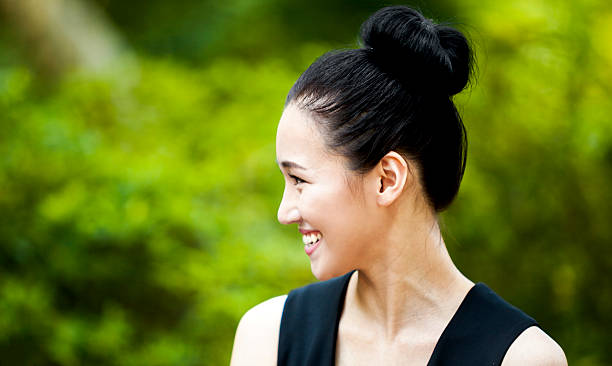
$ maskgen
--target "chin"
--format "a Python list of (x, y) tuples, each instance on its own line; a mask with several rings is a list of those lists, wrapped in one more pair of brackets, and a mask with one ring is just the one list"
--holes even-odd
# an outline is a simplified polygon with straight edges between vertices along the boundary
[(317, 261), (311, 261), (311, 270), (314, 276), (320, 281), (324, 281), (336, 277), (343, 275), (351, 270), (350, 268), (346, 268), (338, 266), (331, 266), (327, 264), (318, 263)]

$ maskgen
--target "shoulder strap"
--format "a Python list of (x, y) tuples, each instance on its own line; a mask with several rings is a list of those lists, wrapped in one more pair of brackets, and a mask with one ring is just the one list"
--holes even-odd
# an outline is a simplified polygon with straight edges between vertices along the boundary
[(291, 291), (286, 299), (281, 320), (277, 362), (278, 366), (303, 366), (310, 365), (333, 366), (335, 361), (335, 348), (338, 329), (338, 323), (344, 302), (344, 298), (350, 277), (354, 270), (345, 275), (305, 286)]
[(517, 308), (507, 302), (482, 283), (477, 283), (469, 292), (445, 330), (442, 334), (434, 350), (428, 366), (441, 365), (500, 365), (509, 347), (524, 330), (532, 326), (538, 326), (537, 322)]

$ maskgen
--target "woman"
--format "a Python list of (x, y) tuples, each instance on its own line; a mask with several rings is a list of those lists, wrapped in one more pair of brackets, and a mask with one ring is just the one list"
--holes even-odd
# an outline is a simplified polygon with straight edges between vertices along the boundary
[(472, 54), (467, 40), (458, 30), (431, 22), (413, 9), (399, 6), (380, 9), (361, 26), (362, 48), (327, 53), (313, 63), (291, 88), (277, 131), (277, 162), (287, 182), (277, 216), (282, 224), (297, 224), (317, 282), (255, 306), (244, 315), (237, 329), (231, 365), (509, 365), (567, 365), (563, 351), (531, 318), (499, 297), (483, 284), (474, 284), (456, 268), (447, 252), (436, 215), (453, 201), (464, 172), (467, 146), (464, 127), (451, 98), (468, 84), (472, 66)]

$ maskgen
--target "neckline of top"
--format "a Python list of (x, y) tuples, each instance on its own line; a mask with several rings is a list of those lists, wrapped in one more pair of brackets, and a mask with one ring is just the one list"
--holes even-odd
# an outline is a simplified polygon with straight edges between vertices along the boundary
[[(458, 316), (465, 307), (468, 299), (475, 296), (484, 289), (489, 289), (483, 282), (478, 282), (471, 287), (466, 294), (455, 312), (447, 324), (437, 340), (431, 355), (430, 356), (427, 365), (429, 366), (431, 361), (439, 348), (440, 341), (445, 338), (446, 334), (448, 334), (451, 326), (458, 317)], [(332, 337), (333, 343), (332, 348), (334, 357), (332, 365), (335, 366), (336, 347), (339, 325), (340, 320), (344, 306), (348, 285), (352, 276), (357, 270), (353, 270), (343, 275), (343, 285), (334, 326), (334, 336)]]

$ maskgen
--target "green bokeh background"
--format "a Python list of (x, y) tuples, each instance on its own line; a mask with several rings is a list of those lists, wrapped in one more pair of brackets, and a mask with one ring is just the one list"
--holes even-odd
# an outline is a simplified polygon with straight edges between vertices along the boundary
[[(229, 362), (235, 328), (241, 315), (255, 304), (315, 280), (295, 227), (284, 227), (275, 220), (284, 182), (274, 161), (275, 130), (288, 89), (307, 65), (329, 48), (355, 47), (358, 27), (376, 8), (397, 2), (335, 0), (300, 2), (276, 0), (186, 1), (53, 0), (0, 1), (0, 363), (8, 365), (223, 365)], [(545, 330), (563, 347), (571, 365), (606, 365), (612, 358), (609, 336), (612, 325), (612, 187), (612, 3), (604, 0), (563, 1), (533, 0), (502, 2), (487, 0), (410, 2), (435, 20), (455, 23), (473, 39), (478, 59), (477, 82), (456, 98), (468, 131), (469, 147), (467, 172), (457, 201), (442, 217), (447, 246), (460, 269), (474, 281), (481, 281), (537, 319)]]

